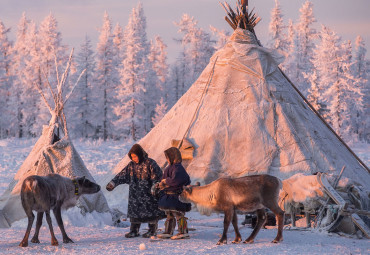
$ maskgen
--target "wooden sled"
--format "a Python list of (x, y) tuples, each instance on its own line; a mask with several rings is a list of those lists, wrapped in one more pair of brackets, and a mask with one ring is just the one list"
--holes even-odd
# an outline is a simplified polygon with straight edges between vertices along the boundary
[[(359, 210), (347, 210), (348, 205), (346, 201), (338, 194), (334, 188), (328, 181), (325, 174), (318, 174), (318, 181), (328, 195), (335, 203), (334, 205), (326, 203), (320, 210), (318, 216), (318, 221), (317, 228), (331, 232), (335, 231), (341, 222), (342, 219), (346, 216), (350, 216), (354, 224), (363, 232), (366, 237), (370, 239), (370, 229), (359, 216), (356, 212), (363, 212)], [(335, 219), (326, 225), (322, 223), (323, 218), (328, 216), (329, 213)], [(364, 212), (360, 214), (368, 215)], [(340, 178), (335, 182), (337, 183)]]

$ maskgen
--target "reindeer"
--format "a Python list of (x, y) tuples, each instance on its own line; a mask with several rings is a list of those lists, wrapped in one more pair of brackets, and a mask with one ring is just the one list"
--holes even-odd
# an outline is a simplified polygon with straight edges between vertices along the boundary
[(81, 195), (86, 194), (93, 194), (100, 191), (100, 186), (95, 183), (90, 181), (84, 177), (81, 177), (73, 180), (56, 174), (50, 174), (46, 176), (41, 176), (33, 175), (26, 178), (23, 182), (21, 189), (21, 199), (22, 205), (28, 218), (28, 226), (24, 237), (19, 246), (24, 247), (28, 247), (28, 240), (35, 216), (32, 211), (35, 210), (37, 213), (37, 217), (35, 234), (31, 240), (32, 243), (40, 243), (38, 236), (42, 223), (43, 214), (45, 212), (51, 235), (51, 245), (57, 246), (58, 242), (54, 234), (50, 215), (50, 211), (52, 209), (62, 234), (64, 243), (74, 243), (67, 235), (65, 231), (61, 215), (61, 209), (67, 209), (74, 206)]
[(237, 178), (221, 178), (205, 186), (186, 186), (179, 197), (180, 201), (189, 203), (192, 202), (204, 208), (217, 212), (224, 212), (224, 227), (222, 236), (216, 245), (227, 244), (227, 231), (231, 221), (236, 235), (235, 240), (231, 243), (240, 243), (242, 240), (241, 235), (238, 229), (237, 220), (237, 211), (250, 212), (256, 211), (257, 215), (257, 223), (250, 236), (243, 243), (253, 243), (255, 237), (266, 220), (265, 208), (269, 209), (274, 213), (278, 220), (278, 232), (276, 238), (271, 242), (276, 243), (283, 241), (282, 231), (283, 233), (284, 212), (278, 205), (279, 192), (282, 185), (280, 180), (274, 176), (266, 175), (255, 175)]

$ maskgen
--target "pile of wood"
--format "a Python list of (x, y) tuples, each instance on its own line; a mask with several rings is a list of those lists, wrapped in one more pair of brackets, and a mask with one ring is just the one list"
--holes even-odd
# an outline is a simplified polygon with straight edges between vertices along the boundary
[(262, 19), (252, 12), (255, 10), (253, 8), (252, 11), (248, 13), (248, 0), (238, 0), (237, 3), (236, 10), (234, 11), (227, 2), (221, 3), (220, 2), (221, 5), (225, 10), (228, 16), (225, 16), (225, 19), (231, 27), (235, 30), (236, 28), (240, 28), (248, 30), (254, 33), (254, 28), (258, 23), (258, 22)]

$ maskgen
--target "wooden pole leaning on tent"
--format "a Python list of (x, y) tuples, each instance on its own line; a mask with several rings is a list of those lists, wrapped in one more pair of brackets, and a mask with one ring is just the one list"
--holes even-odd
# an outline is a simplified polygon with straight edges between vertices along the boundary
[[(188, 155), (191, 153), (192, 154), (194, 149), (195, 148), (193, 148), (190, 153), (186, 153), (187, 154), (183, 155), (184, 150), (181, 150), (182, 145), (184, 144), (184, 140), (186, 140), (187, 146), (183, 149), (187, 149), (191, 146), (193, 146), (190, 141), (186, 139), (186, 137), (189, 131), (191, 126), (193, 123), (195, 119), (195, 117), (198, 112), (200, 108), (201, 103), (209, 87), (213, 77), (214, 73), (215, 66), (217, 62), (218, 58), (218, 56), (217, 56), (213, 64), (212, 70), (210, 74), (209, 75), (207, 82), (204, 87), (200, 98), (196, 108), (189, 124), (181, 140), (172, 140), (171, 145), (171, 146), (176, 147), (180, 150), (183, 159), (192, 159), (193, 154), (192, 156)], [(165, 168), (168, 164), (167, 160), (161, 168)]]
[[(323, 182), (322, 181), (322, 174), (317, 176), (318, 179), (317, 179), (320, 184), (324, 189), (327, 192), (328, 196), (327, 200), (321, 205), (318, 211), (318, 214), (316, 218), (314, 226), (315, 226), (315, 228), (320, 226), (323, 216), (325, 210), (331, 198), (337, 202), (337, 200), (332, 195), (332, 193), (328, 187), (324, 186)], [(335, 191), (335, 189), (337, 186), (346, 166), (343, 166), (340, 172), (340, 173), (334, 181), (332, 187)]]
[[(229, 17), (225, 16), (225, 19), (228, 23), (234, 30), (237, 28), (247, 29), (254, 34), (257, 40), (258, 45), (262, 47), (261, 43), (257, 38), (254, 28), (261, 19), (255, 14), (253, 14), (253, 9), (248, 15), (248, 0), (238, 0), (237, 2), (236, 13), (225, 1), (223, 4), (220, 2), (221, 5), (225, 10), (228, 16)], [(279, 66), (280, 73), (286, 78), (289, 83), (298, 94), (308, 106), (318, 117), (323, 123), (335, 136), (348, 150), (363, 167), (370, 173), (370, 169), (366, 165), (353, 151), (337, 133), (333, 129), (317, 111), (312, 105), (298, 89), (293, 83), (281, 69)]]

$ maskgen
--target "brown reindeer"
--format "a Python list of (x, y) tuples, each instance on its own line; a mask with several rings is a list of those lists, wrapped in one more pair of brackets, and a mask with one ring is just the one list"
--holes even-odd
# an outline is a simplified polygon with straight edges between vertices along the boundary
[(43, 214), (45, 213), (47, 222), (48, 223), (51, 235), (51, 243), (53, 246), (57, 246), (58, 242), (54, 234), (50, 215), (50, 211), (52, 209), (62, 234), (64, 243), (73, 243), (66, 233), (64, 227), (61, 215), (61, 209), (67, 209), (74, 206), (81, 195), (86, 194), (93, 194), (100, 191), (100, 185), (90, 181), (84, 177), (81, 177), (73, 180), (56, 174), (50, 174), (46, 176), (41, 176), (33, 175), (26, 178), (23, 182), (21, 189), (21, 197), (22, 205), (28, 218), (28, 226), (24, 237), (19, 246), (24, 247), (28, 247), (28, 240), (35, 216), (32, 211), (36, 211), (37, 215), (36, 228), (35, 233), (31, 241), (33, 243), (40, 243), (39, 238), (39, 233), (42, 223)]
[(203, 208), (207, 208), (212, 211), (224, 213), (224, 228), (222, 236), (216, 245), (227, 244), (227, 231), (231, 221), (236, 235), (235, 240), (231, 243), (238, 243), (242, 240), (237, 223), (237, 211), (250, 212), (256, 211), (257, 217), (257, 223), (250, 236), (243, 243), (253, 243), (255, 237), (266, 220), (265, 208), (269, 209), (274, 213), (278, 220), (278, 232), (276, 238), (272, 241), (275, 243), (281, 242), (283, 238), (282, 234), (283, 230), (284, 212), (278, 205), (279, 191), (281, 188), (281, 181), (276, 177), (268, 175), (255, 175), (237, 178), (221, 178), (205, 186), (189, 186), (185, 187), (179, 198), (183, 202), (192, 202)]

